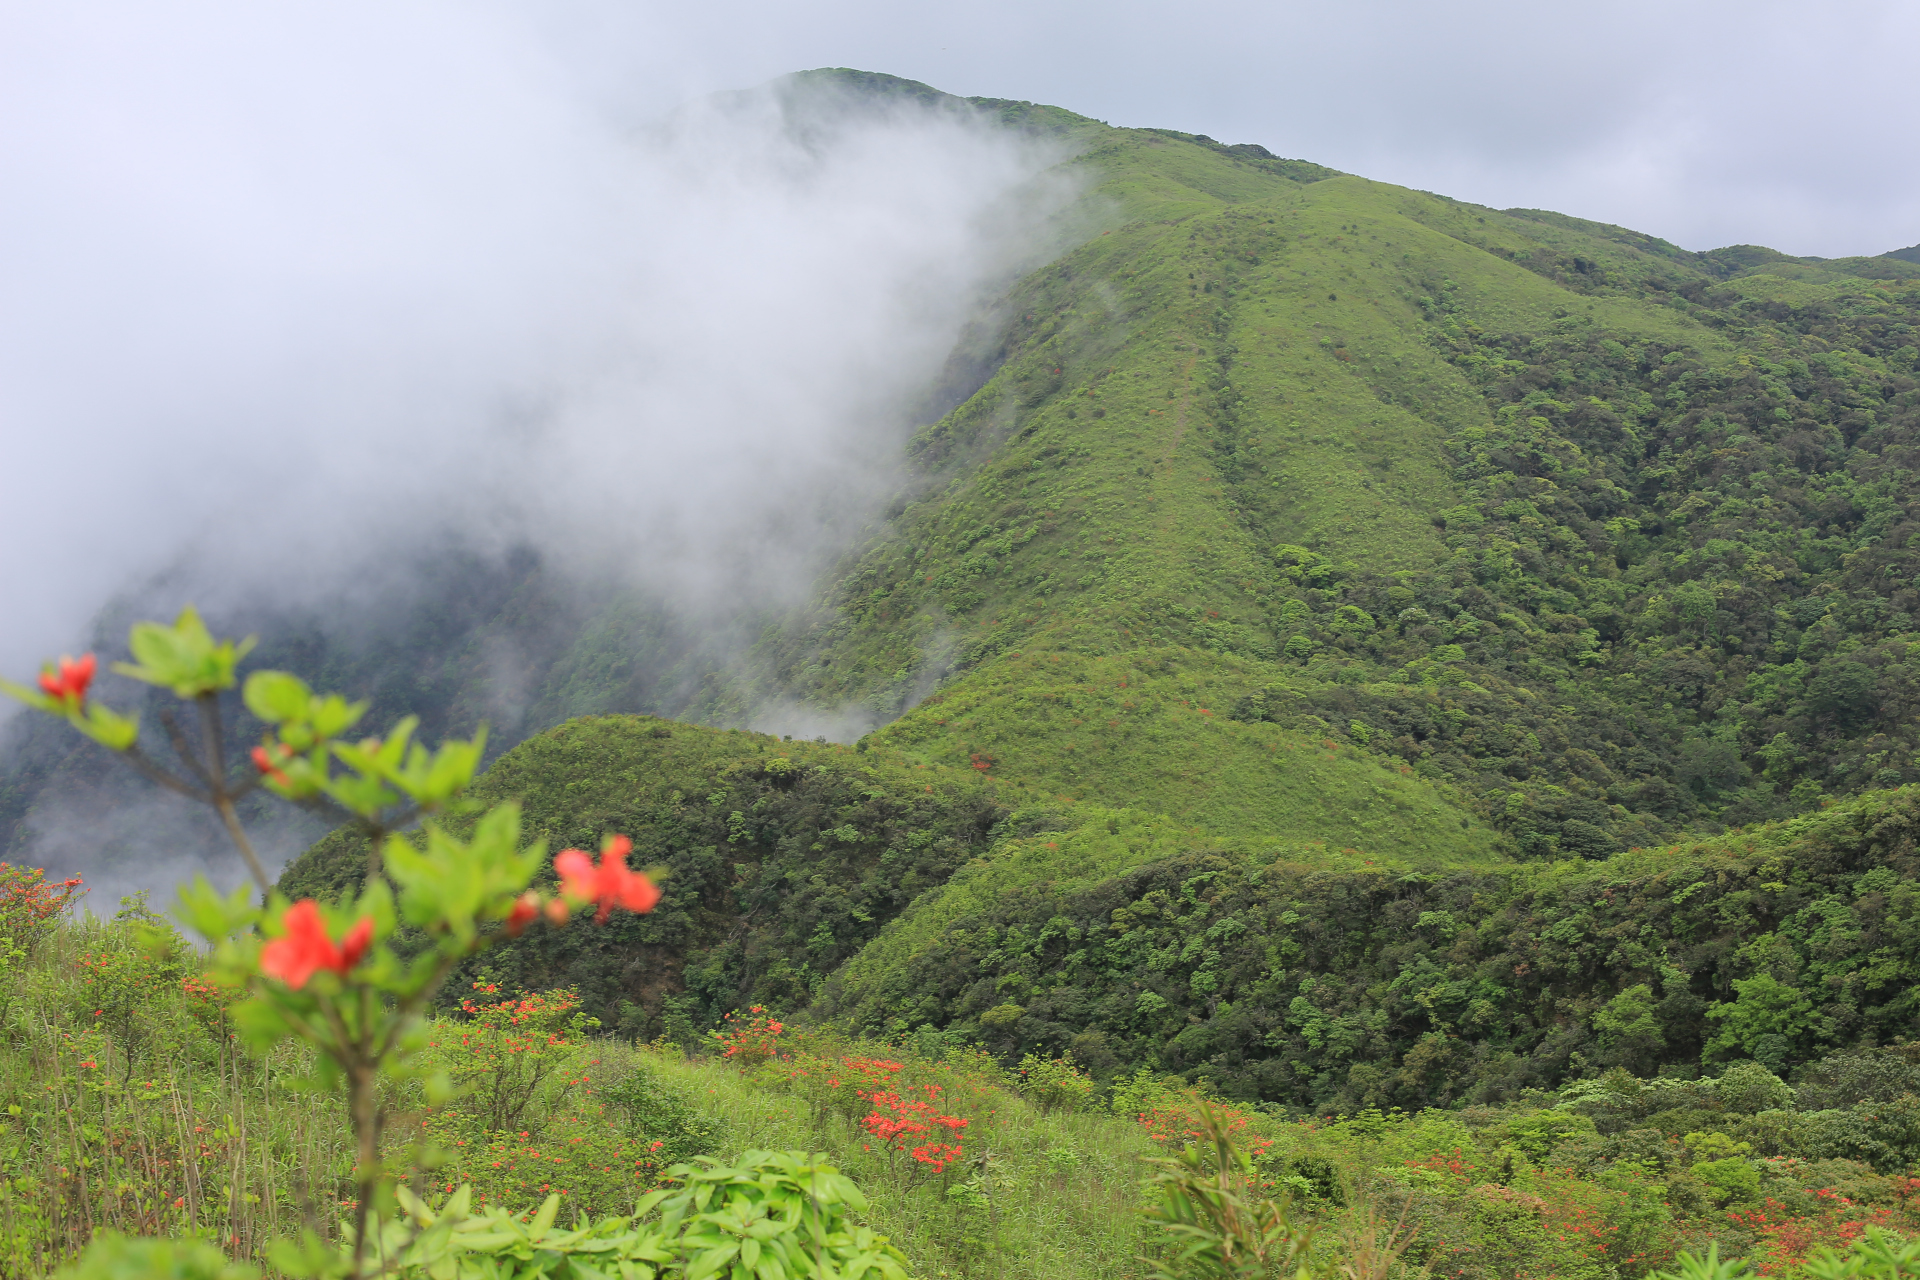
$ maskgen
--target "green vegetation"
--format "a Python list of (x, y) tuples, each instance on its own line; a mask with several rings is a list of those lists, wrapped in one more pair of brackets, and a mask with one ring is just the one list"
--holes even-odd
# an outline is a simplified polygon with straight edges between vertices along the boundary
[[(911, 911), (841, 975), (822, 1011), (879, 1032), (923, 1026), (983, 1041), (1007, 1058), (1066, 1051), (1103, 1073), (1144, 1065), (1239, 1096), (1312, 1112), (1492, 1104), (1616, 1069), (1683, 1079), (1749, 1058), (1783, 1073), (1829, 1054), (1912, 1039), (1920, 967), (1920, 866), (1912, 858), (1920, 795), (1910, 789), (1846, 803), (1779, 827), (1605, 860), (1439, 873), (1328, 865), (1219, 851), (1158, 861), (1097, 882), (1032, 879)], [(1864, 1159), (1882, 1120), (1852, 1118), (1841, 1154)], [(1893, 1172), (1920, 1161), (1920, 1144), (1899, 1137), (1874, 1163)], [(1920, 1114), (1886, 1113), (1887, 1134), (1906, 1132)]]
[[(648, 915), (619, 915), (595, 930), (534, 931), (487, 954), (483, 963), (505, 985), (531, 990), (575, 988), (587, 1014), (629, 1036), (684, 1035), (689, 1027), (708, 1027), (726, 1011), (755, 1001), (793, 1008), (808, 1001), (830, 972), (918, 896), (988, 849), (995, 835), (1020, 819), (973, 770), (944, 769), (832, 744), (787, 742), (768, 735), (678, 725), (646, 717), (592, 717), (573, 721), (525, 743), (498, 761), (472, 790), (478, 802), (519, 801), (526, 836), (546, 840), (550, 848), (598, 847), (603, 835), (618, 831), (633, 839), (633, 865), (664, 867), (661, 904)], [(345, 828), (310, 850), (283, 875), (280, 888), (291, 896), (331, 897), (360, 883), (366, 865), (365, 842)]]
[[(586, 1254), (642, 1246), (632, 1199), (679, 1159), (739, 1156), (756, 1186), (801, 1177), (767, 1150), (823, 1154), (868, 1197), (847, 1222), (885, 1234), (920, 1275), (1240, 1274), (1250, 1253), (1386, 1275), (1639, 1277), (1706, 1247), (1775, 1275), (1911, 1274), (1870, 1258), (1920, 1227), (1920, 790), (1920, 576), (1910, 499), (1920, 465), (1920, 269), (1908, 257), (1798, 259), (1750, 245), (1694, 254), (1645, 234), (1543, 211), (1485, 209), (1186, 134), (1117, 128), (1035, 103), (958, 100), (892, 77), (821, 71), (799, 82), (965, 110), (1061, 143), (1095, 232), (1011, 289), (998, 328), (957, 359), (934, 397), (955, 407), (915, 433), (900, 498), (799, 614), (768, 620), (743, 658), (654, 603), (621, 598), (572, 615), (539, 565), (474, 576), (409, 630), (351, 651), (288, 626), (256, 655), (375, 696), (369, 726), (417, 709), (434, 733), (480, 720), (490, 644), (520, 642), (538, 676), (526, 716), (447, 831), (471, 836), (479, 807), (517, 804), (525, 840), (593, 850), (620, 834), (663, 881), (659, 908), (590, 928), (531, 928), (457, 970), (421, 1051), (462, 1096), (395, 1084), (393, 1151), (434, 1144), (414, 1183), (430, 1199), (470, 1185), (471, 1231), (503, 1232), (550, 1192), (617, 1225), (538, 1228)], [(292, 1089), (308, 1049), (241, 1058), (190, 952), (132, 944), (152, 913), (130, 902), (119, 921), (51, 925), (0, 938), (7, 1265), (40, 1272), (99, 1228), (203, 1232), (245, 1257), (338, 1211), (356, 1176), (342, 1121)], [(364, 888), (367, 843), (343, 828), (287, 868), (282, 892), (333, 901)], [(0, 794), (0, 819), (16, 830), (37, 797), (88, 778), (89, 758), (36, 738)], [(791, 700), (882, 724), (858, 743), (796, 742), (732, 727)], [(1142, 1185), (1139, 1158), (1212, 1133), (1198, 1095), (1219, 1099), (1231, 1141)], [(1194, 1246), (1182, 1263), (1139, 1214), (1161, 1192), (1158, 1213)], [(1860, 1243), (1854, 1263), (1811, 1263), (1816, 1246)], [(393, 939), (410, 956), (432, 944), (430, 919)]]
[[(1311, 1108), (1485, 1100), (1600, 1072), (1619, 1057), (1635, 989), (1663, 1011), (1646, 1070), (1758, 1055), (1783, 1072), (1835, 1048), (1914, 1035), (1915, 1012), (1892, 991), (1837, 977), (1820, 944), (1779, 942), (1807, 902), (1855, 901), (1848, 871), (1817, 870), (1785, 900), (1755, 885), (1796, 883), (1786, 872), (1741, 871), (1763, 911), (1704, 922), (1636, 889), (1616, 930), (1634, 949), (1587, 954), (1566, 974), (1531, 960), (1535, 922), (1577, 932), (1559, 895), (1600, 894), (1755, 847), (1825, 848), (1906, 810), (1873, 790), (1914, 780), (1915, 714), (1907, 689), (1920, 568), (1905, 565), (1908, 437), (1919, 424), (1920, 274), (1896, 257), (1811, 262), (1748, 246), (1692, 254), (1648, 235), (1538, 210), (1493, 211), (1187, 135), (1111, 128), (1053, 107), (937, 99), (1070, 144), (1100, 232), (1016, 285), (985, 382), (911, 443), (918, 477), (884, 527), (833, 574), (819, 608), (767, 631), (749, 659), (672, 711), (724, 721), (776, 695), (897, 718), (850, 750), (641, 721), (583, 720), (511, 752), (483, 785), (559, 845), (626, 830), (670, 873), (667, 913), (617, 924), (579, 956), (533, 941), (505, 954), (500, 973), (526, 987), (575, 986), (606, 1025), (652, 1035), (750, 1003), (986, 1037), (985, 1012), (1030, 1009), (994, 1033), (1007, 1054), (1082, 1045), (1089, 1058), (1209, 1078), (1236, 1095)], [(1112, 914), (1203, 873), (1218, 870), (1207, 893), (1184, 899), (1164, 938), (1119, 955)], [(1811, 1010), (1756, 1049), (1706, 1010), (1796, 997), (1740, 994), (1765, 978), (1804, 994)], [(347, 883), (316, 868), (358, 861), (336, 836), (288, 872), (302, 892)], [(1341, 941), (1305, 963), (1283, 954), (1308, 901)], [(928, 97), (925, 85), (821, 72), (849, 91)], [(1395, 977), (1410, 963), (1435, 966), (1448, 996)], [(799, 788), (763, 768), (776, 749), (801, 768)], [(1249, 912), (1237, 939), (1188, 939)], [(666, 976), (639, 980), (637, 954), (665, 960)], [(1416, 920), (1436, 912), (1456, 921), (1444, 938)], [(1848, 964), (1891, 944), (1853, 941)]]
[[(1208, 652), (1241, 688), (1206, 690), (1230, 714), (1348, 743), (1444, 785), (1430, 799), (1501, 826), (1516, 854), (1589, 856), (1811, 809), (1821, 798), (1911, 780), (1912, 715), (1903, 681), (1913, 605), (1901, 503), (1915, 409), (1920, 293), (1896, 259), (1820, 264), (1817, 282), (1759, 251), (1690, 255), (1641, 235), (1535, 211), (1496, 213), (1343, 175), (1303, 185), (1155, 135), (1118, 131), (1077, 160), (1127, 220), (1021, 284), (1001, 372), (917, 443), (930, 487), (843, 576), (836, 608), (765, 647), (775, 676), (823, 701), (859, 699), (886, 711), (928, 663), (954, 666), (946, 698), (1016, 700), (1056, 655), (1141, 659), (1171, 644)], [(1231, 836), (1287, 838), (1307, 822), (1338, 846), (1356, 840), (1325, 817), (1230, 783), (1199, 803), (1177, 777), (1193, 755), (1135, 741), (1111, 752), (1117, 786), (1076, 785), (1053, 724), (1012, 715), (992, 732), (930, 700), (881, 736), (948, 761), (987, 747), (1063, 791), (1185, 816)], [(1219, 181), (1169, 186), (1174, 156), (1218, 168)], [(1140, 699), (1177, 702), (1178, 691), (1133, 663)], [(1356, 810), (1352, 788), (1324, 791), (1329, 810)]]
[[(675, 1162), (710, 1154), (772, 1219), (804, 1169), (765, 1148), (812, 1152), (852, 1181), (826, 1230), (851, 1248), (898, 1248), (914, 1275), (1207, 1276), (1206, 1251), (1179, 1261), (1199, 1236), (1162, 1236), (1160, 1222), (1196, 1220), (1194, 1201), (1245, 1153), (1253, 1181), (1223, 1184), (1276, 1259), (1298, 1244), (1316, 1276), (1329, 1266), (1377, 1279), (1429, 1269), (1474, 1280), (1523, 1275), (1646, 1277), (1686, 1250), (1751, 1261), (1770, 1275), (1794, 1276), (1817, 1249), (1920, 1227), (1920, 1182), (1897, 1171), (1913, 1156), (1920, 1050), (1830, 1055), (1797, 1076), (1797, 1089), (1752, 1062), (1701, 1080), (1635, 1076), (1620, 1068), (1557, 1092), (1527, 1091), (1500, 1104), (1410, 1111), (1368, 1109), (1316, 1121), (1226, 1102), (1209, 1114), (1183, 1082), (1149, 1072), (1116, 1075), (1097, 1089), (1067, 1059), (1037, 1057), (1011, 1072), (992, 1054), (929, 1030), (887, 1044), (790, 1029), (758, 1016), (692, 1043), (697, 1054), (600, 1036), (573, 1020), (567, 993), (486, 992), (427, 1028), (440, 1062), (474, 1055), (479, 1073), (513, 1033), (538, 1041), (545, 1068), (509, 1115), (477, 1093), (431, 1104), (410, 1084), (387, 1144), (399, 1155), (424, 1131), (439, 1140), (442, 1163), (415, 1172), (416, 1219), (448, 1225), (407, 1245), (416, 1260), (500, 1235), (504, 1258), (536, 1249), (581, 1260), (690, 1256), (717, 1243), (656, 1198), (634, 1204)], [(17, 975), (0, 1050), (0, 1087), (6, 1094), (0, 1216), (8, 1275), (41, 1276), (97, 1232), (162, 1233), (199, 1238), (165, 1246), (185, 1276), (214, 1275), (226, 1258), (264, 1260), (272, 1242), (326, 1221), (352, 1179), (351, 1141), (342, 1113), (296, 1085), (312, 1066), (294, 1043), (263, 1059), (232, 1053), (224, 993), (199, 981), (189, 953), (144, 948), (137, 903), (117, 922), (51, 923)], [(883, 1144), (885, 1098), (918, 1098), (963, 1121), (952, 1159), (918, 1162)], [(93, 1015), (99, 957), (139, 970), (138, 1034), (110, 1030)], [(103, 1276), (157, 1273), (156, 1244), (107, 1244), (91, 1260)], [(489, 1017), (496, 995), (536, 1006), (529, 1024)], [(1153, 1180), (1143, 1157), (1174, 1155), (1192, 1141), (1203, 1145)], [(1234, 1144), (1227, 1159), (1207, 1155), (1210, 1132)]]

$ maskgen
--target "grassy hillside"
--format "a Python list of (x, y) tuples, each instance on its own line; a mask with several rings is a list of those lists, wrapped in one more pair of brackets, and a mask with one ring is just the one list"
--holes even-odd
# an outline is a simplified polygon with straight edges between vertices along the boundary
[[(984, 1036), (983, 1012), (1013, 1004), (1035, 951), (969, 950), (981, 930), (1080, 935), (1002, 1041), (1217, 1078), (1246, 1095), (1315, 1106), (1460, 1100), (1600, 1069), (1598, 1010), (1640, 986), (1672, 1004), (1652, 1065), (1697, 1062), (1716, 1033), (1702, 1010), (1727, 1004), (1774, 917), (1742, 916), (1692, 961), (1610, 953), (1518, 983), (1498, 976), (1539, 895), (1606, 893), (1651, 874), (1647, 848), (1721, 849), (1729, 826), (1853, 822), (1886, 802), (1832, 799), (1914, 780), (1920, 565), (1909, 563), (1906, 500), (1920, 427), (1920, 279), (1898, 258), (1804, 261), (1748, 245), (1696, 254), (1638, 232), (1539, 210), (1488, 210), (1185, 134), (1112, 128), (1054, 107), (954, 99), (887, 77), (816, 72), (814, 82), (928, 101), (1068, 143), (1098, 232), (1015, 286), (977, 389), (912, 441), (913, 482), (885, 523), (824, 582), (816, 608), (767, 631), (746, 664), (709, 677), (681, 714), (723, 722), (775, 697), (889, 719), (854, 749), (630, 719), (583, 720), (522, 745), (487, 777), (487, 797), (522, 796), (534, 826), (560, 844), (625, 829), (671, 870), (674, 909), (582, 956), (521, 947), (504, 961), (526, 986), (576, 981), (601, 1017), (654, 1031), (755, 999), (793, 1010), (817, 1001), (872, 1028), (929, 1025)], [(1195, 878), (1247, 897), (1245, 937), (1109, 955), (1112, 914)], [(1806, 988), (1825, 1030), (1791, 1041), (1778, 1066), (1865, 1036), (1858, 1008), (1882, 1009), (1878, 1035), (1913, 1034), (1911, 1010), (1880, 995), (1840, 998)], [(1337, 1017), (1368, 1028), (1316, 1043), (1288, 1019), (1324, 969), (1352, 985)], [(1301, 969), (1272, 950), (1322, 892), (1345, 944)], [(1444, 951), (1475, 1020), (1393, 982)], [(1626, 917), (1664, 955), (1700, 945), (1656, 894)], [(322, 887), (358, 857), (325, 844), (289, 873), (290, 887)], [(613, 667), (565, 663), (573, 705), (590, 706)], [(1408, 923), (1434, 911), (1465, 923), (1441, 938)], [(1243, 908), (1193, 907), (1203, 935)]]
[[(1187, 816), (1224, 833), (1280, 839), (1362, 809), (1366, 792), (1332, 780), (1319, 813), (1202, 767), (1179, 735), (1098, 742), (1071, 718), (1017, 713), (1024, 683), (1064, 662), (1111, 660), (1139, 704), (1182, 705), (1202, 683), (1217, 712), (1354, 746), (1437, 786), (1424, 802), (1498, 825), (1521, 854), (1587, 856), (1814, 808), (1822, 797), (1916, 779), (1907, 650), (1918, 640), (1904, 504), (1915, 432), (1920, 279), (1898, 258), (1805, 261), (1748, 246), (1691, 254), (1648, 235), (1535, 210), (1493, 211), (1179, 135), (1068, 121), (1091, 202), (1108, 228), (1018, 285), (998, 373), (913, 445), (920, 487), (828, 585), (818, 609), (761, 643), (756, 670), (706, 707), (744, 706), (765, 689), (902, 718), (878, 736), (931, 760), (993, 755), (1050, 788)], [(1209, 679), (1167, 676), (1138, 660), (1171, 645), (1206, 654)]]
[[(705, 1153), (730, 1162), (754, 1147), (819, 1152), (854, 1179), (869, 1201), (861, 1219), (905, 1251), (914, 1274), (984, 1280), (1015, 1274), (1061, 1280), (1147, 1276), (1173, 1245), (1142, 1212), (1152, 1199), (1142, 1159), (1178, 1149), (1196, 1123), (1196, 1095), (1178, 1080), (1139, 1071), (1097, 1086), (1062, 1062), (1028, 1059), (1014, 1069), (932, 1030), (879, 1041), (751, 1023), (722, 1042), (643, 1045), (593, 1032), (564, 991), (524, 993), (506, 987), (425, 1026), (423, 1065), (480, 1090), (430, 1102), (405, 1082), (384, 1152), (432, 1201), (464, 1182), (480, 1204), (529, 1209), (557, 1191), (569, 1213), (623, 1213), (675, 1163)], [(1817, 1245), (1844, 1244), (1869, 1224), (1910, 1234), (1920, 1228), (1920, 1198), (1906, 1170), (1920, 1153), (1920, 1049), (1910, 1046), (1823, 1057), (1786, 1082), (1751, 1062), (1706, 1079), (1642, 1078), (1625, 1071), (1492, 1106), (1310, 1118), (1228, 1104), (1222, 1118), (1255, 1157), (1259, 1180), (1290, 1195), (1293, 1220), (1314, 1226), (1313, 1260), (1371, 1274), (1435, 1274), (1478, 1280), (1530, 1275), (1635, 1280), (1668, 1265), (1680, 1248), (1751, 1260), (1767, 1275), (1792, 1277)], [(259, 1262), (305, 1227), (335, 1235), (333, 1205), (350, 1184), (353, 1153), (339, 1108), (301, 1079), (313, 1064), (298, 1044), (257, 1060), (233, 1053), (228, 995), (202, 981), (186, 948), (157, 953), (135, 936), (136, 907), (114, 922), (50, 920), (8, 958), (8, 999), (0, 1008), (0, 1129), (0, 1271), (23, 1280), (45, 1278), (102, 1229), (201, 1236), (234, 1258)], [(941, 1111), (965, 1120), (961, 1156), (937, 1171), (891, 1150), (868, 1123), (875, 1087), (923, 1097), (932, 1085)], [(1402, 1267), (1364, 1269), (1382, 1221), (1414, 1229)], [(422, 1138), (442, 1147), (430, 1169), (419, 1164)]]
[(1233, 718), (1234, 707), (1260, 673), (1257, 663), (1205, 650), (1166, 647), (1092, 656), (1046, 650), (1011, 653), (929, 696), (912, 714), (872, 739), (927, 759), (1019, 780), (1051, 794), (1162, 814), (1222, 838), (1259, 845), (1317, 842), (1426, 865), (1450, 865), (1491, 856), (1495, 832), (1469, 816), (1459, 797), (1414, 775), (1409, 765), (1358, 752), (1345, 742)]
[[(823, 91), (843, 110), (873, 99), (972, 114), (1066, 147), (1088, 238), (1018, 282), (929, 395), (957, 406), (913, 437), (901, 498), (796, 616), (726, 623), (763, 638), (743, 662), (727, 659), (720, 624), (676, 619), (670, 602), (615, 598), (578, 610), (536, 564), (420, 608), (418, 626), (373, 642), (266, 627), (275, 660), (450, 729), (492, 720), (499, 746), (572, 714), (637, 710), (726, 726), (796, 702), (825, 716), (888, 723), (877, 738), (925, 763), (972, 766), (977, 755), (1045, 792), (1156, 812), (1231, 838), (1377, 848), (1383, 815), (1403, 816), (1409, 857), (1588, 856), (1811, 810), (1825, 798), (1916, 780), (1915, 565), (1908, 558), (1920, 269), (1896, 255), (1816, 261), (1748, 245), (1694, 253), (1644, 233), (1541, 210), (1495, 211), (1176, 131), (1114, 128), (1054, 106), (956, 97), (884, 75), (831, 69), (795, 77), (785, 90), (797, 113)], [(16, 840), (33, 805), (98, 770), (93, 758), (33, 747), (0, 780), (0, 820)], [(1089, 720), (1063, 701), (1124, 682), (1135, 707)], [(1175, 714), (1198, 696), (1220, 733), (1196, 738)], [(503, 652), (515, 655), (513, 699), (489, 688)], [(1266, 766), (1316, 760), (1312, 774)]]

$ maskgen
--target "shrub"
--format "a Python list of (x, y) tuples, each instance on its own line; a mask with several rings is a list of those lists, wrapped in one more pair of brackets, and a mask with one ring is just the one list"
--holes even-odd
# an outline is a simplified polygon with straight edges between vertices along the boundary
[(1023, 1057), (1017, 1070), (1018, 1090), (1047, 1112), (1084, 1110), (1092, 1100), (1095, 1087), (1094, 1081), (1080, 1069), (1070, 1053), (1055, 1059), (1048, 1059), (1029, 1053)]

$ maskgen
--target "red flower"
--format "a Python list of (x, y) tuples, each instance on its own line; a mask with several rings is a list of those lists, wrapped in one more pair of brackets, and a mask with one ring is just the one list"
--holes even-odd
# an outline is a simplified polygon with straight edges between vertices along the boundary
[(39, 687), (50, 697), (76, 706), (82, 702), (96, 670), (96, 657), (90, 653), (76, 660), (64, 655), (59, 660), (57, 672), (51, 667), (43, 671), (38, 678)]
[(639, 913), (650, 912), (660, 899), (660, 890), (645, 875), (628, 870), (624, 862), (631, 849), (631, 841), (623, 835), (612, 835), (604, 841), (600, 863), (596, 866), (586, 852), (576, 849), (564, 850), (554, 858), (554, 866), (561, 878), (565, 895), (569, 898), (599, 904), (595, 923), (604, 923), (615, 905)]
[(278, 766), (292, 756), (291, 748), (279, 743), (273, 753), (263, 746), (255, 746), (251, 752), (251, 759), (257, 770), (279, 785), (286, 786), (291, 785), (291, 780)]
[(515, 900), (506, 922), (506, 928), (509, 936), (517, 936), (538, 916), (540, 909), (540, 897), (530, 890)]
[(288, 908), (282, 919), (287, 935), (268, 943), (261, 953), (261, 972), (283, 981), (296, 990), (305, 986), (315, 972), (322, 969), (343, 975), (360, 962), (371, 942), (374, 922), (371, 916), (363, 916), (337, 945), (331, 940), (314, 899), (305, 899)]

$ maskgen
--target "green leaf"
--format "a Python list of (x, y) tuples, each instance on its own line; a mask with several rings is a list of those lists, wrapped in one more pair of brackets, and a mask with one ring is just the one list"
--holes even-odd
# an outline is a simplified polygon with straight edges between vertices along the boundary
[(0, 679), (0, 691), (17, 700), (35, 709), (51, 714), (60, 715), (64, 713), (60, 701), (48, 696), (39, 689), (20, 685), (4, 679)]
[(292, 1027), (275, 1001), (263, 995), (256, 995), (232, 1005), (231, 1016), (236, 1032), (244, 1043), (257, 1052), (270, 1048), (280, 1043), (292, 1034)]
[(251, 889), (244, 885), (236, 888), (231, 895), (222, 896), (202, 874), (189, 884), (179, 888), (176, 898), (176, 914), (196, 932), (214, 943), (225, 941), (247, 928), (260, 918), (260, 911), (250, 904)]
[(253, 1280), (260, 1274), (257, 1266), (229, 1261), (216, 1246), (204, 1240), (167, 1240), (129, 1237), (103, 1229), (76, 1262), (58, 1272), (56, 1280)]
[(370, 705), (367, 701), (349, 703), (339, 695), (328, 695), (310, 702), (309, 716), (311, 732), (319, 739), (335, 738), (358, 722)]
[(114, 670), (132, 678), (170, 689), (179, 697), (189, 699), (234, 686), (236, 665), (255, 644), (253, 637), (240, 642), (214, 640), (192, 605), (184, 608), (172, 626), (149, 622), (136, 623), (129, 632), (129, 646), (137, 662), (114, 664)]
[(70, 712), (67, 718), (76, 730), (111, 750), (124, 751), (131, 747), (137, 739), (139, 731), (137, 717), (124, 717), (98, 703), (91, 702), (86, 705), (84, 715), (78, 712)]
[(250, 711), (263, 722), (277, 724), (308, 719), (313, 695), (306, 683), (290, 673), (268, 670), (253, 672), (243, 685), (243, 700)]

